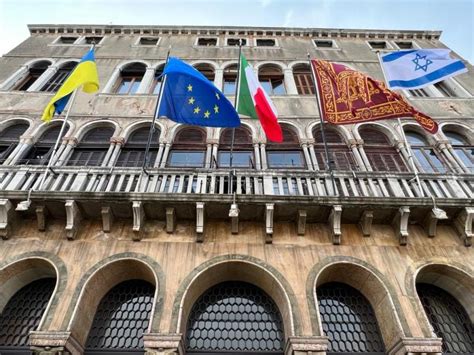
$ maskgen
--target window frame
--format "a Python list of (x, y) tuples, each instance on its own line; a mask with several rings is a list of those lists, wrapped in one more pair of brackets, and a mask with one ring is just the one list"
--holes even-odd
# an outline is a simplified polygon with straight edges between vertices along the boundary
[(238, 45), (229, 45), (229, 40), (237, 40), (241, 39), (246, 41), (244, 42), (246, 43), (242, 44), (242, 47), (250, 47), (250, 39), (247, 37), (239, 37), (232, 36), (228, 37), (225, 37), (225, 42), (224, 42), (226, 47), (238, 48)]
[[(219, 37), (215, 36), (198, 36), (195, 41), (194, 46), (200, 48), (209, 48), (218, 47), (219, 45)], [(216, 40), (216, 44), (214, 45), (203, 45), (199, 44), (199, 40), (202, 40), (200, 39), (209, 40), (215, 39)]]
[[(136, 47), (142, 47), (151, 48), (159, 46), (161, 41), (161, 37), (159, 36), (155, 36), (146, 35), (142, 36), (139, 36), (135, 42), (133, 46)], [(142, 44), (141, 41), (143, 39), (155, 39), (157, 40), (156, 44)]]
[[(272, 38), (256, 37), (258, 38), (254, 38), (254, 47), (261, 48), (280, 48), (280, 47), (276, 38)], [(273, 46), (263, 45), (258, 45), (258, 41), (263, 41), (261, 40), (265, 41), (266, 40), (270, 40), (274, 41), (274, 45)]]
[[(340, 49), (338, 43), (333, 39), (325, 38), (327, 39), (319, 38), (312, 38), (311, 41), (313, 45), (316, 50), (338, 50)], [(319, 42), (331, 42), (331, 47), (322, 47), (318, 46), (316, 42)]]
[[(372, 51), (376, 51), (374, 52), (381, 51), (391, 50), (393, 49), (392, 44), (388, 41), (384, 39), (371, 39), (365, 41), (367, 45), (371, 50)], [(385, 47), (383, 48), (374, 48), (371, 43), (385, 43)]]

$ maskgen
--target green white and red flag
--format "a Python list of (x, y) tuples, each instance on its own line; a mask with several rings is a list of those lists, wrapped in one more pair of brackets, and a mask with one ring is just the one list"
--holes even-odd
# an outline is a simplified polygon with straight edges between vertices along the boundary
[(275, 107), (260, 83), (252, 68), (242, 54), (240, 60), (240, 69), (239, 86), (237, 106), (237, 112), (255, 119), (259, 119), (268, 140), (275, 142), (282, 142), (283, 138), (282, 131), (277, 118), (278, 115)]

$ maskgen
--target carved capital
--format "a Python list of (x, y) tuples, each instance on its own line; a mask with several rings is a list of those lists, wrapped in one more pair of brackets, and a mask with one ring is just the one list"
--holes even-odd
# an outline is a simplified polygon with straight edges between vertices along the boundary
[(73, 200), (66, 200), (65, 206), (66, 212), (66, 225), (65, 230), (67, 239), (71, 240), (75, 240), (78, 230), (80, 221), (82, 220), (82, 215), (79, 208), (78, 204)]
[(116, 136), (114, 136), (110, 138), (110, 143), (122, 145), (126, 142), (125, 141), (124, 137)]
[(285, 355), (322, 355), (326, 353), (328, 346), (328, 337), (324, 336), (290, 336), (287, 341), (284, 352)]
[(52, 331), (31, 331), (29, 337), (30, 347), (35, 355), (62, 355), (66, 351), (73, 355), (79, 355), (83, 353), (83, 348), (76, 339), (72, 336), (70, 332)]
[(229, 216), (231, 220), (231, 233), (234, 234), (238, 234), (239, 230), (239, 215), (240, 211), (237, 204), (232, 204), (229, 211)]
[(403, 246), (407, 244), (407, 239), (409, 235), (408, 230), (408, 224), (410, 211), (410, 207), (404, 206), (399, 208), (393, 220), (392, 225), (398, 235), (399, 239), (399, 244)]
[(141, 239), (141, 233), (143, 230), (143, 226), (145, 218), (145, 214), (143, 206), (143, 203), (140, 201), (133, 201), (132, 203), (133, 219), (133, 240), (136, 241), (140, 241)]
[(185, 355), (184, 343), (183, 338), (181, 334), (174, 334), (144, 333), (143, 338), (145, 351), (145, 355)]

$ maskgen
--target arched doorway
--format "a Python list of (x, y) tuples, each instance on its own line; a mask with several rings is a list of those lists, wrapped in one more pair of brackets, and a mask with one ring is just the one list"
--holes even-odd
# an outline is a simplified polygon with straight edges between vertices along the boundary
[(284, 334), (282, 317), (274, 301), (263, 290), (247, 282), (235, 281), (226, 281), (213, 286), (203, 293), (194, 304), (188, 319), (186, 335), (186, 352), (193, 354), (227, 354), (232, 353), (237, 354), (283, 354)]

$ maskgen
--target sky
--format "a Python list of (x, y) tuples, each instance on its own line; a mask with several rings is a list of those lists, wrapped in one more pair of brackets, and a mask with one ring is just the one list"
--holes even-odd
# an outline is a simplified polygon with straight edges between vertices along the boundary
[(27, 24), (103, 24), (126, 25), (194, 25), (227, 26), (285, 27), (298, 27), (364, 29), (442, 30), (441, 41), (471, 63), (474, 63), (474, 0), (0, 0), (0, 55), (9, 51), (29, 36)]

